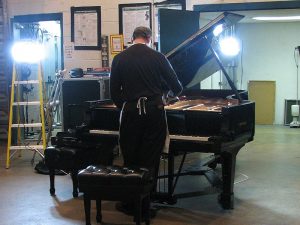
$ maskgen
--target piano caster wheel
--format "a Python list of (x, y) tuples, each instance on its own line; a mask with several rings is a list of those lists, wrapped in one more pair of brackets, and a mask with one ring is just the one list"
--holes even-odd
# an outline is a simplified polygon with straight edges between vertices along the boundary
[(73, 193), (73, 197), (76, 198), (78, 197), (78, 192), (74, 191)]
[(55, 189), (53, 188), (54, 189), (50, 189), (50, 194), (51, 196), (55, 196)]
[(174, 196), (170, 197), (168, 200), (167, 198), (167, 202), (169, 205), (173, 205), (177, 203), (177, 198)]
[(102, 216), (96, 216), (96, 219), (97, 223), (101, 223), (102, 221)]
[(224, 195), (220, 194), (218, 197), (218, 201), (220, 205), (221, 205), (223, 209), (227, 210), (234, 209), (234, 194), (228, 195)]

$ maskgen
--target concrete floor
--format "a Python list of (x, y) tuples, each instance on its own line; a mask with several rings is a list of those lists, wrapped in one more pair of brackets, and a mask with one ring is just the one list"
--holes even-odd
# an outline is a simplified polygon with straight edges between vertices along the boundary
[[(282, 126), (256, 126), (255, 141), (247, 144), (240, 152), (237, 157), (235, 195), (235, 210), (224, 210), (217, 204), (217, 194), (206, 195), (187, 199), (180, 199), (177, 204), (172, 206), (154, 204), (159, 210), (156, 218), (152, 220), (151, 224), (160, 225), (190, 225), (194, 224), (213, 225), (300, 225), (299, 213), (300, 209), (300, 130)], [(21, 158), (13, 159), (11, 168), (7, 170), (4, 168), (5, 162), (5, 147), (2, 143), (0, 154), (0, 225), (81, 225), (85, 223), (82, 195), (75, 199), (72, 196), (71, 176), (56, 176), (56, 197), (50, 197), (49, 192), (49, 176), (35, 173), (30, 161), (33, 153), (26, 151)], [(132, 218), (116, 211), (114, 202), (103, 202), (103, 225), (133, 225)], [(185, 177), (179, 181), (178, 192), (189, 189), (197, 190), (198, 187), (206, 186), (207, 182), (203, 178), (195, 177)], [(95, 217), (95, 208), (93, 202), (92, 224), (96, 224)]]

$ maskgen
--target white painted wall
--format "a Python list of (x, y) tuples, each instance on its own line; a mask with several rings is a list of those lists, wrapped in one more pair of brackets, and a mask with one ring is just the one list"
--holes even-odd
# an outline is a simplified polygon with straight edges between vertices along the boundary
[[(244, 76), (242, 88), (247, 89), (247, 84), (249, 80), (272, 80), (276, 81), (276, 96), (275, 119), (275, 124), (283, 124), (284, 120), (284, 99), (296, 99), (296, 80), (296, 66), (294, 58), (294, 51), (295, 47), (300, 45), (300, 22), (292, 22), (288, 23), (267, 23), (245, 24), (239, 24), (237, 35), (240, 36), (243, 43), (243, 76)], [(241, 67), (237, 69), (241, 72)]]
[[(64, 46), (72, 46), (73, 44), (71, 41), (71, 18), (70, 7), (93, 6), (101, 6), (101, 31), (102, 35), (118, 34), (119, 30), (118, 11), (118, 5), (122, 4), (148, 2), (150, 2), (145, 0), (100, 0), (87, 0), (85, 1), (77, 0), (23, 0), (8, 0), (7, 4), (8, 10), (8, 16), (11, 18), (16, 15), (42, 14), (43, 13), (63, 13), (63, 30)], [(85, 69), (91, 67), (101, 67), (101, 51), (76, 50), (78, 51), (73, 51), (73, 55), (72, 59), (66, 58), (64, 60), (65, 64), (65, 68), (68, 70), (72, 68), (79, 67)]]
[[(238, 32), (242, 39), (244, 44), (243, 61), (243, 84), (241, 88), (247, 89), (247, 82), (250, 80), (276, 80), (277, 87), (276, 94), (276, 101), (275, 124), (283, 124), (284, 103), (284, 99), (292, 99), (296, 97), (295, 81), (296, 77), (296, 69), (293, 57), (293, 53), (294, 47), (300, 45), (299, 41), (300, 33), (299, 24), (290, 24), (282, 23), (280, 27), (275, 27), (275, 24), (245, 25), (241, 25)], [(8, 8), (8, 14), (10, 18), (16, 15), (22, 15), (46, 13), (63, 13), (64, 46), (68, 46), (72, 45), (70, 36), (71, 32), (70, 13), (70, 7), (91, 6), (101, 6), (101, 33), (105, 35), (117, 34), (119, 29), (118, 12), (118, 4), (149, 2), (152, 0), (88, 0), (84, 1), (78, 0), (20, 0), (8, 0), (7, 4)], [(65, 68), (70, 69), (76, 67), (80, 67), (84, 69), (91, 67), (101, 67), (101, 56), (100, 51), (80, 51), (78, 50), (73, 52), (73, 58), (69, 59), (65, 58)], [(194, 4), (232, 3), (245, 2), (257, 2), (257, 0), (187, 0), (187, 9), (192, 10)], [(216, 79), (220, 78), (218, 74), (214, 78)], [(242, 68), (238, 68), (239, 73)], [(218, 82), (214, 82), (215, 87)]]
[[(242, 51), (238, 57), (236, 72), (237, 77), (236, 84), (237, 88), (240, 89), (247, 90), (249, 80), (265, 80), (276, 81), (275, 116), (274, 124), (284, 124), (284, 103), (285, 99), (297, 99), (297, 69), (294, 56), (295, 47), (300, 45), (300, 22), (282, 22), (280, 23), (239, 23), (236, 29), (236, 36), (242, 41)], [(218, 82), (221, 81), (219, 71), (213, 76), (210, 77), (200, 84), (202, 88), (207, 88), (218, 89), (219, 87)], [(296, 52), (296, 61), (300, 61), (298, 52)]]
[[(101, 34), (106, 35), (117, 34), (119, 30), (118, 11), (118, 4), (153, 2), (149, 0), (84, 0), (86, 1), (78, 0), (7, 0), (7, 4), (8, 10), (7, 15), (11, 18), (16, 15), (40, 14), (45, 13), (63, 13), (64, 46), (72, 46), (71, 37), (71, 22), (70, 7), (91, 6), (101, 6)], [(100, 51), (86, 51), (78, 50), (73, 52), (73, 58), (71, 59), (65, 58), (65, 68), (70, 69), (76, 67), (80, 67), (84, 69), (91, 67), (101, 67), (101, 56)], [(187, 8), (192, 10), (194, 4), (204, 4), (238, 2), (248, 2), (250, 1), (236, 0), (231, 1), (217, 0), (212, 1), (210, 0), (187, 0)], [(152, 0), (155, 2), (159, 2), (164, 0)]]
[[(187, 11), (188, 10), (193, 10), (193, 5), (208, 4), (218, 4), (235, 3), (241, 3), (258, 2), (271, 2), (275, 0), (186, 0)], [(290, 1), (288, 0), (282, 0), (285, 1)]]
[[(284, 124), (284, 99), (297, 99), (297, 81), (296, 77), (297, 71), (294, 56), (294, 50), (296, 46), (300, 46), (300, 22), (282, 22), (280, 23), (243, 23), (245, 24), (239, 23), (237, 29), (237, 35), (242, 41), (243, 44), (242, 61), (241, 65), (241, 56), (238, 60), (237, 66), (237, 80), (236, 82), (237, 88), (247, 90), (247, 87), (249, 80), (271, 80), (276, 81), (275, 116), (274, 124)], [(219, 87), (220, 75), (219, 72), (201, 83), (201, 88), (209, 88), (218, 89)], [(193, 9), (193, 4), (233, 3), (242, 1), (207, 1), (187, 0), (187, 9)]]

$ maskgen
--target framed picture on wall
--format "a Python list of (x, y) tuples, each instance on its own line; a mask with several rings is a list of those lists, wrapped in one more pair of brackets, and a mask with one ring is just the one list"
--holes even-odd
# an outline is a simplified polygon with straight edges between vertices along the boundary
[(74, 42), (74, 50), (101, 50), (101, 6), (91, 6), (89, 7), (71, 7), (71, 41)]
[(121, 52), (122, 50), (123, 52), (123, 45), (124, 47), (123, 39), (123, 35), (110, 35), (110, 44), (111, 54), (117, 54)]
[(132, 34), (135, 28), (139, 26), (143, 26), (151, 28), (152, 26), (152, 16), (151, 3), (138, 3), (134, 4), (119, 4), (119, 33), (123, 35), (124, 42), (124, 46), (128, 46), (132, 41)]

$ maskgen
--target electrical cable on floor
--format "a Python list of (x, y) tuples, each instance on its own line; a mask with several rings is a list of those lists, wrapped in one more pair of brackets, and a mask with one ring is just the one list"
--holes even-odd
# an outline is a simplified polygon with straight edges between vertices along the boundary
[(248, 180), (249, 178), (250, 177), (244, 174), (240, 173), (238, 173), (244, 177), (245, 178), (239, 181), (234, 182), (234, 184), (236, 184), (244, 182)]

